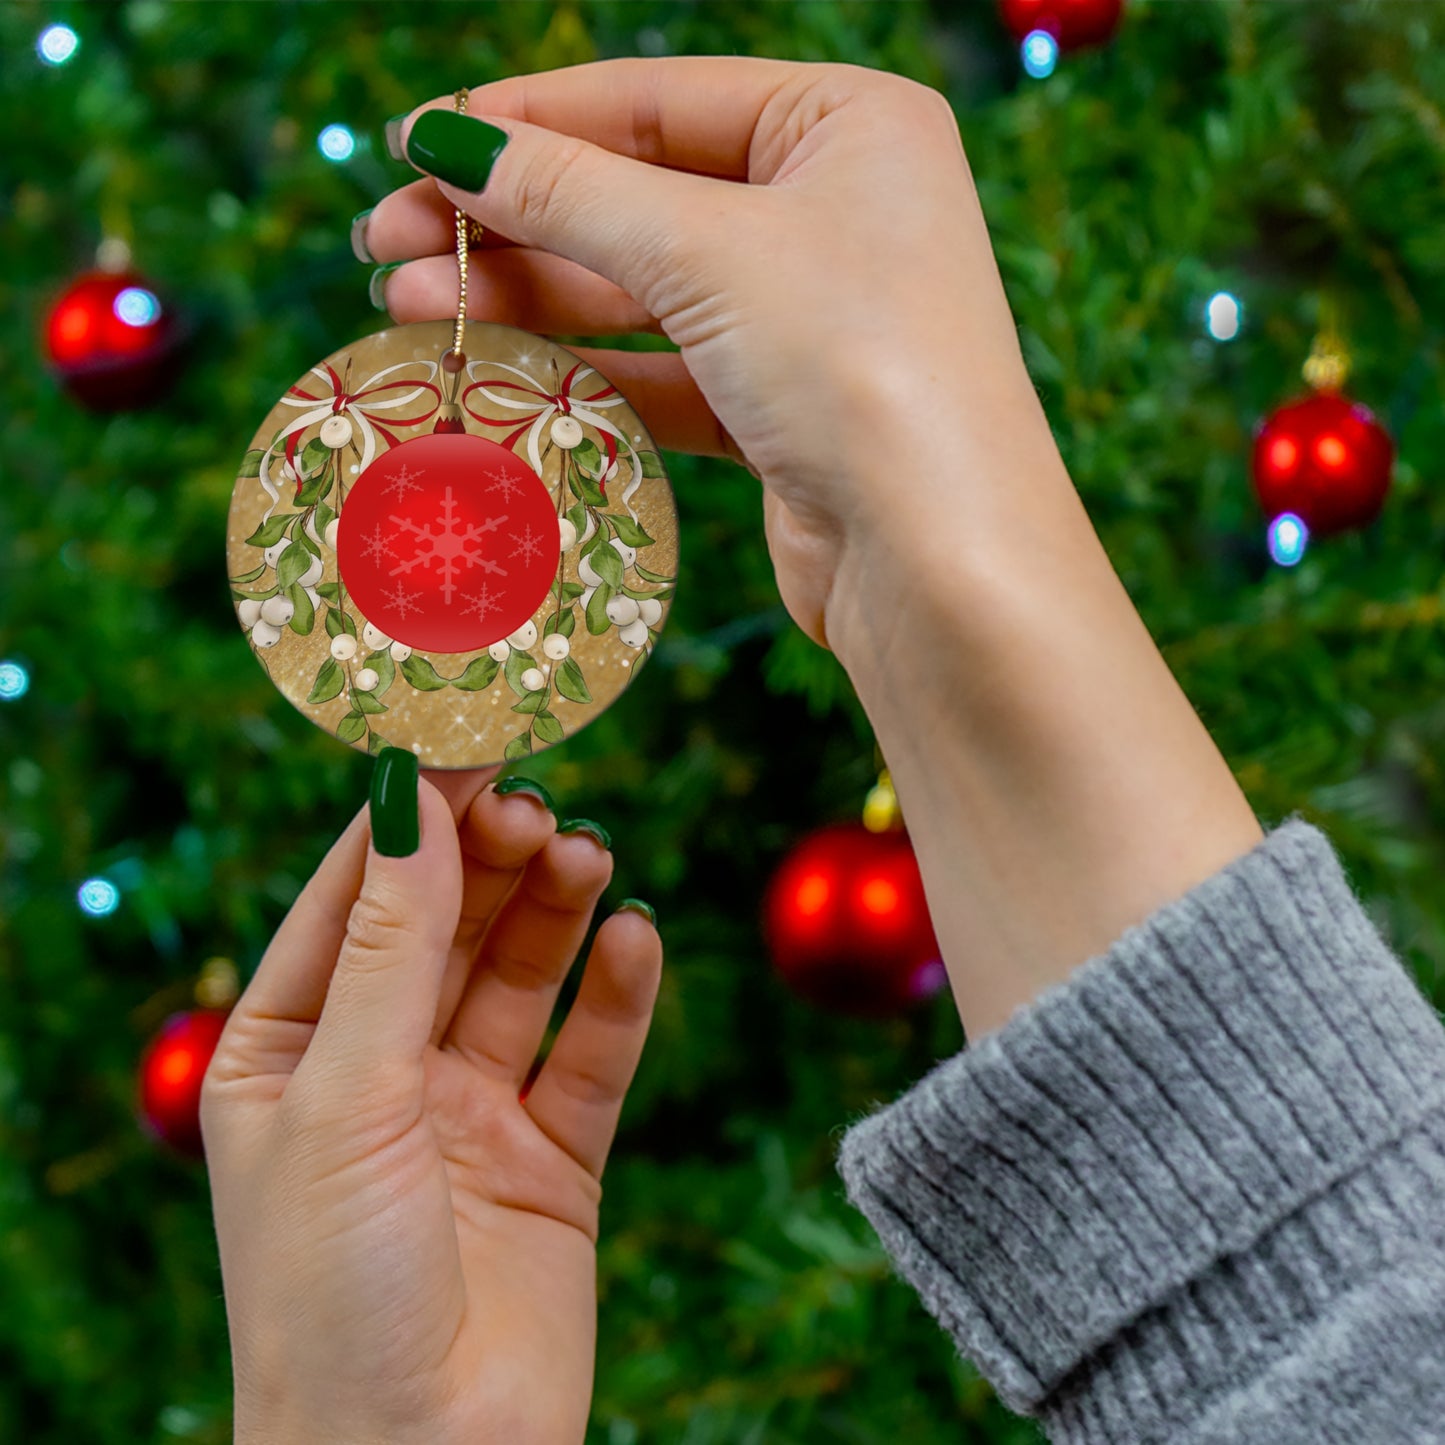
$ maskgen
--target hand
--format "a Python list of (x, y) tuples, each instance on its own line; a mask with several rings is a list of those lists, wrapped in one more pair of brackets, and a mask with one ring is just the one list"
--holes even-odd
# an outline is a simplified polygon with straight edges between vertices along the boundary
[[(833, 585), (850, 553), (862, 557), (881, 536), (934, 535), (938, 518), (1018, 505), (1009, 488), (989, 503), (987, 454), (1003, 446), (1019, 466), (1033, 454), (1063, 472), (1025, 367), (952, 111), (938, 92), (902, 78), (857, 67), (718, 57), (610, 61), (487, 84), (471, 91), (468, 117), (445, 117), (458, 145), (484, 158), (495, 137), (477, 118), (486, 117), (510, 136), (481, 192), (427, 179), (389, 195), (372, 210), (363, 241), (377, 261), (417, 258), (385, 277), (385, 304), (399, 322), (446, 317), (456, 311), (453, 204), (509, 242), (473, 252), (468, 295), (472, 314), (545, 333), (665, 332), (681, 353), (583, 351), (634, 404), (661, 446), (743, 459), (763, 481), (767, 537), (783, 601), (802, 628), (824, 646), (849, 628), (863, 588)], [(451, 111), (449, 97), (422, 108)], [(409, 139), (419, 111), (399, 129)]]
[(641, 1053), (660, 977), (661, 941), (642, 914), (619, 911), (599, 928), (575, 1002), (531, 1090), (520, 1098), (557, 996), (612, 871), (612, 856), (586, 833), (557, 834), (553, 815), (527, 795), (498, 796), (477, 773), (447, 776), (453, 806), (435, 786), (419, 782), (420, 847), (407, 858), (377, 854), (365, 810), (344, 831), (292, 908), (228, 1021), (203, 1085), (201, 1115), (233, 1350), (237, 1445), (449, 1444), (580, 1445), (589, 1413), (596, 1328), (595, 1253), (602, 1174), (622, 1102)]

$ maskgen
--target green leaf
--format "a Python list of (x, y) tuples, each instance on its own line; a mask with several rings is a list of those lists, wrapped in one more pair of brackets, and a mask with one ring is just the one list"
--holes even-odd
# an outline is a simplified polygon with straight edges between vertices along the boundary
[(310, 550), (294, 541), (282, 554), (277, 565), (277, 584), (283, 589), (287, 589), (303, 575), (311, 565), (313, 559)]
[(507, 658), (504, 671), (506, 681), (517, 696), (524, 696), (529, 690), (521, 684), (521, 674), (536, 665), (535, 660), (530, 654), (514, 648)]
[(312, 631), (315, 618), (313, 605), (309, 596), (303, 587), (298, 583), (294, 583), (287, 590), (287, 595), (293, 603), (295, 609), (289, 623), (292, 630), (301, 635), (307, 635)]
[(251, 591), (232, 589), (232, 597), (238, 600), (259, 600), (263, 601), (278, 594), (280, 587), (272, 586), (271, 588), (259, 591)]
[(586, 589), (586, 585), (579, 582), (566, 582), (562, 583), (561, 595), (564, 603), (572, 601), (581, 595)]
[(653, 572), (642, 566), (640, 562), (633, 565), (640, 578), (655, 584), (673, 584), (677, 579)]
[(537, 714), (533, 727), (534, 736), (543, 742), (551, 744), (562, 741), (565, 734), (562, 726), (558, 719), (549, 712), (544, 711)]
[(340, 694), (345, 683), (345, 673), (337, 660), (329, 657), (319, 670), (313, 687), (306, 700), (308, 704), (317, 704), (330, 701)]
[(500, 664), (488, 654), (484, 653), (471, 661), (461, 675), (452, 682), (453, 687), (466, 692), (480, 691), (491, 684), (500, 668)]
[(589, 633), (596, 635), (603, 635), (612, 624), (606, 613), (606, 606), (613, 594), (612, 588), (604, 582), (595, 589), (586, 609), (586, 623)]
[(553, 680), (560, 694), (572, 701), (582, 703), (591, 703), (593, 699), (585, 681), (581, 668), (575, 659), (569, 656), (553, 674)]
[(318, 585), (316, 589), (319, 595), (329, 601), (338, 601), (340, 593), (340, 582), (325, 582)]
[(278, 513), (262, 524), (247, 540), (247, 544), (264, 548), (274, 545), (285, 535), (288, 526), (294, 519), (296, 513)]
[(307, 443), (302, 450), (300, 458), (302, 472), (307, 475), (314, 473), (333, 456), (332, 450), (318, 436)]
[(513, 705), (512, 711), (522, 713), (539, 713), (545, 709), (550, 699), (550, 690), (545, 688), (524, 694), (520, 701)]
[(316, 504), (330, 492), (334, 481), (334, 475), (331, 469), (328, 467), (312, 478), (306, 481), (297, 493), (296, 506), (308, 507)]
[(237, 473), (237, 478), (258, 478), (260, 474), (260, 465), (264, 455), (264, 450), (259, 448), (252, 448), (245, 453)]
[(596, 443), (585, 437), (571, 452), (572, 460), (586, 473), (595, 478), (599, 475), (602, 467), (602, 454)]
[(571, 522), (580, 537), (585, 528), (586, 508), (583, 502), (579, 502), (566, 512), (565, 517)]
[(256, 580), (267, 570), (264, 561), (262, 564), (242, 575), (229, 579), (235, 585), (242, 585)]
[(625, 568), (621, 557), (615, 549), (608, 544), (597, 549), (590, 559), (592, 567), (615, 592), (622, 587)]
[(351, 694), (353, 706), (363, 713), (370, 714), (377, 714), (387, 710), (387, 706), (383, 703), (371, 692), (359, 690), (353, 687)]
[(315, 514), (315, 526), (318, 533), (324, 536), (325, 529), (338, 514), (325, 501), (318, 501)]
[(407, 682), (420, 691), (430, 691), (439, 690), (448, 686), (448, 680), (440, 676), (430, 661), (419, 655), (414, 653), (401, 663), (401, 670)]
[(532, 749), (530, 734), (523, 732), (509, 741), (504, 750), (504, 759), (508, 761), (516, 760), (529, 755)]
[(656, 451), (642, 451), (637, 453), (641, 465), (643, 476), (647, 478), (660, 478), (666, 475), (662, 459)]
[(367, 726), (363, 717), (357, 712), (352, 712), (343, 717), (336, 729), (336, 736), (342, 741), (348, 743), (356, 743), (367, 730)]
[(571, 609), (559, 613), (555, 612), (549, 615), (544, 626), (543, 637), (558, 634), (568, 638), (572, 635), (575, 625), (575, 617)]
[(384, 749), (389, 746), (387, 740), (378, 733), (373, 732), (368, 739), (368, 751), (372, 756), (376, 756)]
[(394, 680), (396, 665), (387, 648), (370, 653), (365, 659), (363, 665), (373, 668), (378, 674), (378, 683), (372, 691), (378, 697), (384, 693)]
[(568, 466), (569, 487), (573, 495), (583, 502), (595, 507), (602, 507), (606, 505), (606, 500), (596, 480), (586, 475), (574, 462)]
[(608, 515), (617, 535), (624, 543), (636, 547), (652, 545), (654, 541), (639, 524), (626, 515)]
[(343, 634), (356, 637), (356, 626), (351, 616), (338, 608), (332, 607), (327, 609), (325, 620), (325, 630), (329, 636), (334, 637)]

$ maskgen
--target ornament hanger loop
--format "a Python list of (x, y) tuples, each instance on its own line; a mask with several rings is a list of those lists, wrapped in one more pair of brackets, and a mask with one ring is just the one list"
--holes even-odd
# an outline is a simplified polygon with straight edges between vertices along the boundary
[[(469, 241), (480, 242), (483, 231), (479, 223), (473, 222), (461, 209), (455, 211), (456, 246), (459, 280), (459, 299), (452, 351), (459, 362), (464, 356), (463, 347), (467, 311), (468, 261)], [(461, 114), (466, 114), (469, 101), (469, 89), (460, 87), (454, 94), (454, 109)], [(459, 363), (457, 373), (462, 368)]]

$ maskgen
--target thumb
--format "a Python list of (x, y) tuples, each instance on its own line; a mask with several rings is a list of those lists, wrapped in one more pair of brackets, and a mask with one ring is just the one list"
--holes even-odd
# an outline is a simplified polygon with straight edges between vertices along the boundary
[(656, 293), (663, 282), (675, 288), (678, 268), (696, 260), (702, 234), (695, 218), (715, 216), (721, 204), (736, 209), (746, 198), (747, 188), (646, 163), (512, 117), (485, 118), (436, 107), (419, 111), (402, 130), (402, 151), (409, 162), (435, 179), (451, 204), (514, 241), (569, 259), (622, 287), (653, 314), (674, 313), (683, 303), (673, 294), (662, 300)]
[(298, 1072), (315, 1070), (332, 1084), (339, 1078), (358, 1086), (407, 1077), (409, 1068), (418, 1067), (434, 1026), (447, 958), (457, 930), (462, 899), (462, 862), (456, 827), (447, 798), (428, 782), (419, 780), (417, 756), (406, 750), (387, 748), (378, 757), (371, 790), (369, 842), (361, 891), (352, 909), (315, 1032)]

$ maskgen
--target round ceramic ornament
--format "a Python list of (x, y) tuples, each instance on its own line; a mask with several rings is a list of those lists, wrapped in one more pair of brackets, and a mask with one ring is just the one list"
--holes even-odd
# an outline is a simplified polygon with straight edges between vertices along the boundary
[(463, 349), (453, 321), (401, 325), (363, 338), (312, 368), (277, 402), (254, 437), (233, 490), (228, 529), (229, 575), (238, 618), (271, 681), (305, 716), (357, 749), (408, 748), (429, 768), (470, 768), (523, 757), (575, 732), (623, 692), (651, 652), (671, 599), (678, 560), (676, 508), (659, 454), (630, 404), (591, 365), (549, 340), (501, 324), (466, 322)]

